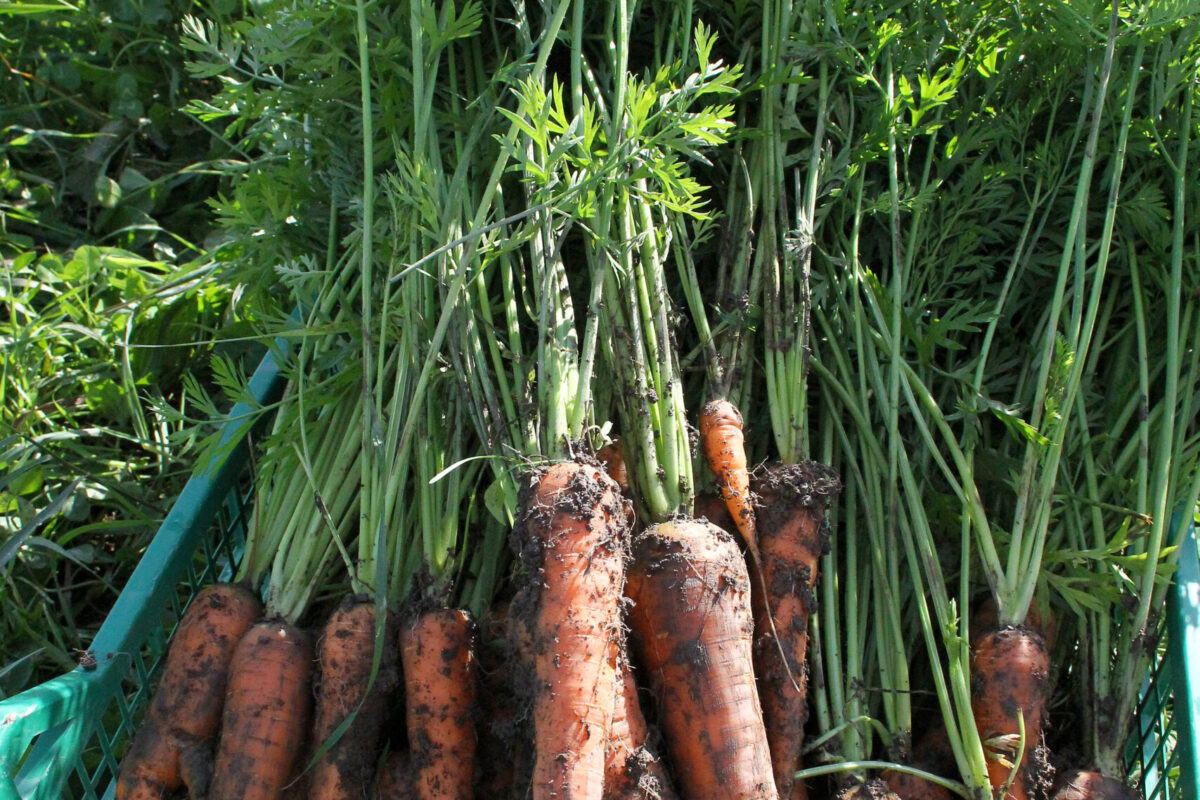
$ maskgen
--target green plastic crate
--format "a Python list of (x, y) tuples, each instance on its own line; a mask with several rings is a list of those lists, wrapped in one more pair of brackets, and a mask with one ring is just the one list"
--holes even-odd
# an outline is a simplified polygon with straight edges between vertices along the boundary
[[(90, 652), (96, 664), (82, 667), (0, 702), (0, 800), (23, 798), (113, 798), (119, 756), (141, 714), (170, 637), (185, 608), (202, 585), (229, 577), (238, 564), (252, 489), (247, 449), (249, 406), (239, 403), (231, 409), (221, 431), (222, 442), (234, 448), (222, 464), (189, 479), (96, 636)], [(284, 383), (274, 356), (269, 353), (259, 364), (250, 381), (250, 393), (261, 406), (278, 399)]]
[[(237, 447), (223, 465), (189, 480), (92, 644), (95, 668), (79, 668), (0, 703), (0, 800), (114, 797), (117, 758), (141, 713), (173, 628), (200, 585), (229, 577), (237, 565), (253, 488), (245, 440), (247, 406), (239, 404), (232, 409), (223, 431), (224, 441)], [(1147, 679), (1139, 712), (1140, 726), (1129, 751), (1128, 770), (1138, 781), (1145, 800), (1200, 800), (1194, 732), (1200, 720), (1200, 569), (1193, 526), (1187, 541), (1168, 609), (1168, 653)], [(268, 354), (251, 378), (251, 392), (261, 405), (279, 396), (283, 382), (274, 358)]]

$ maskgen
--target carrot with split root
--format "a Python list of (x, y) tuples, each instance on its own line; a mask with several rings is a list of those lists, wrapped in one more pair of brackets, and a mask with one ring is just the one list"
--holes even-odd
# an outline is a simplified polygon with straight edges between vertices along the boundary
[(777, 797), (760, 703), (755, 684), (752, 653), (753, 623), (750, 602), (750, 582), (744, 560), (732, 538), (710, 523), (683, 518), (652, 525), (635, 540), (628, 575), (627, 593), (633, 602), (629, 617), (634, 646), (656, 696), (658, 715), (683, 796), (711, 799), (772, 800)]
[(470, 800), (474, 795), (476, 735), (474, 725), (474, 712), (477, 699), (477, 658), (475, 653), (476, 625), (468, 612), (456, 609), (435, 609), (422, 612), (401, 627), (401, 650), (406, 696), (406, 719), (416, 796), (422, 800)]
[(617, 686), (616, 675), (624, 569), (624, 545), (627, 528), (617, 485), (598, 467), (564, 461), (534, 473), (522, 488), (519, 502), (521, 511), (514, 540), (530, 580), (528, 587), (514, 602), (514, 614), (524, 620), (532, 634), (536, 683), (533, 700), (534, 758), (532, 793), (534, 800), (555, 797), (601, 800), (604, 791), (606, 746), (612, 723)]
[(261, 602), (243, 584), (218, 584), (203, 588), (187, 609), (172, 639), (160, 681), (143, 723), (123, 761), (116, 785), (117, 800), (156, 800), (186, 786), (192, 796), (204, 796), (211, 773), (212, 751), (219, 728), (231, 658), (241, 637), (262, 614)]
[(234, 653), (226, 692), (221, 734), (209, 800), (277, 800), (296, 776), (311, 709), (311, 680), (313, 665), (313, 649), (309, 635), (280, 617), (258, 622), (243, 636)]

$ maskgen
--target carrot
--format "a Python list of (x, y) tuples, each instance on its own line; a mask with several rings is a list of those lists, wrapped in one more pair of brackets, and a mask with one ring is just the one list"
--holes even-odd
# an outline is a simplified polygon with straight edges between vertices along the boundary
[(820, 556), (828, 549), (828, 537), (825, 513), (829, 501), (841, 486), (831, 467), (809, 461), (790, 465), (775, 465), (756, 476), (755, 491), (759, 499), (758, 531), (760, 554), (762, 599), (755, 603), (756, 624), (755, 665), (777, 789), (781, 798), (806, 796), (804, 786), (793, 778), (800, 765), (804, 728), (808, 718), (807, 689), (807, 642), (808, 622), (817, 605), (815, 590)]
[(473, 716), (477, 697), (477, 659), (475, 653), (475, 623), (467, 612), (456, 609), (435, 609), (421, 612), (402, 626), (400, 642), (407, 702), (407, 728), (417, 796), (425, 800), (437, 798), (459, 798), (466, 800), (473, 797), (476, 738)]
[(411, 755), (405, 750), (395, 750), (388, 754), (379, 768), (376, 797), (380, 800), (417, 800), (418, 796), (412, 772)]
[(616, 483), (599, 467), (564, 461), (533, 473), (523, 485), (519, 498), (520, 513), (514, 541), (530, 582), (514, 602), (514, 613), (530, 628), (534, 653), (536, 685), (533, 689), (534, 751), (532, 798), (600, 799), (603, 795), (607, 735), (612, 723), (616, 693), (616, 659), (624, 574), (624, 545), (628, 527)]
[(681, 518), (653, 525), (635, 539), (628, 574), (627, 594), (633, 602), (629, 615), (634, 650), (654, 691), (658, 717), (682, 795), (688, 798), (758, 800), (777, 798), (759, 698), (755, 685), (752, 650), (753, 623), (750, 605), (750, 584), (745, 562), (733, 538), (709, 522)]
[(647, 800), (652, 797), (661, 800), (675, 800), (677, 796), (671, 788), (661, 762), (649, 746), (649, 731), (639, 703), (632, 667), (626, 658), (621, 658), (618, 665), (619, 673), (613, 719), (606, 750), (604, 798), (608, 800)]
[(377, 614), (375, 603), (347, 597), (329, 617), (318, 640), (320, 686), (317, 695), (311, 746), (320, 749), (350, 714), (357, 712), (353, 722), (318, 760), (309, 773), (306, 796), (314, 800), (356, 800), (366, 795), (376, 768), (376, 754), (386, 715), (386, 699), (399, 681), (393, 637), (385, 636), (381, 666), (367, 696), (374, 656)]
[(258, 598), (241, 584), (217, 584), (202, 588), (186, 611), (174, 635), (156, 693), (151, 702), (144, 721), (122, 763), (116, 789), (117, 800), (138, 800), (163, 797), (186, 786), (194, 797), (204, 795), (212, 770), (212, 748), (219, 729), (230, 661), (237, 643), (263, 611)]
[(243, 636), (234, 653), (226, 692), (220, 741), (208, 800), (277, 800), (295, 777), (310, 715), (313, 660), (312, 644), (308, 635), (279, 617), (255, 623)]
[(599, 449), (596, 454), (597, 459), (604, 465), (608, 476), (614, 480), (624, 493), (629, 492), (631, 486), (625, 461), (625, 454), (624, 447), (619, 438)]
[(718, 489), (747, 547), (757, 560), (758, 554), (755, 513), (750, 494), (750, 482), (745, 445), (742, 416), (733, 404), (724, 398), (711, 401), (704, 406), (699, 417), (700, 438), (707, 462), (715, 477)]
[(1098, 771), (1074, 769), (1062, 773), (1056, 781), (1054, 790), (1051, 796), (1053, 800), (1137, 800), (1139, 793), (1120, 780), (1106, 775)]
[[(972, 712), (988, 758), (988, 774), (995, 795), (1003, 800), (1024, 800), (1041, 791), (1045, 773), (1044, 758), (1040, 752), (1048, 686), (1049, 660), (1043, 637), (1028, 627), (1004, 627), (973, 636), (971, 672)], [(1024, 727), (1024, 748), (1018, 748), (1022, 722)], [(1019, 757), (1019, 767), (1013, 769)]]

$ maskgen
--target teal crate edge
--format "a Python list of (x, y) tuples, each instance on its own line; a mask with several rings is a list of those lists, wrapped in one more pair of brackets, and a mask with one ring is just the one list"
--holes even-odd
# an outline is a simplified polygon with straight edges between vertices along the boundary
[(1174, 697), (1186, 699), (1181, 703), (1176, 703), (1175, 716), (1177, 738), (1175, 748), (1180, 760), (1180, 787), (1182, 800), (1200, 800), (1200, 755), (1197, 751), (1196, 733), (1200, 726), (1200, 554), (1197, 549), (1196, 528), (1193, 522), (1182, 546), (1177, 571), (1169, 602), (1168, 625), (1168, 657), (1171, 661)]
[[(109, 684), (120, 683), (138, 634), (147, 635), (156, 621), (156, 609), (161, 609), (181, 576), (201, 534), (218, 510), (212, 499), (221, 496), (231, 486), (247, 446), (244, 440), (255, 409), (249, 403), (236, 403), (222, 423), (220, 442), (231, 450), (222, 460), (190, 478), (166, 517), (97, 634), (92, 647), (98, 664), (91, 670), (77, 669), (0, 702), (0, 800), (15, 800), (32, 795), (24, 791), (36, 785), (39, 796), (59, 796), (67, 777), (73, 748), (90, 734), (93, 721), (87, 714), (74, 714), (96, 691), (112, 693)], [(279, 396), (284, 381), (274, 350), (262, 358), (250, 380), (250, 395), (259, 406), (269, 405)], [(53, 736), (42, 736), (26, 756), (31, 741), (57, 727), (64, 729)]]

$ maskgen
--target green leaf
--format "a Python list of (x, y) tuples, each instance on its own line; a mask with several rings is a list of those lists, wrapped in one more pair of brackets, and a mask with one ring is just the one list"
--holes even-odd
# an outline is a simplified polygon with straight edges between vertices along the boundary
[(120, 185), (115, 181), (103, 174), (99, 174), (96, 179), (94, 185), (94, 200), (100, 205), (106, 208), (114, 208), (121, 201), (122, 191)]
[(517, 504), (517, 492), (509, 474), (505, 473), (493, 481), (486, 490), (484, 497), (486, 506), (494, 518), (500, 523), (510, 527), (515, 519)]

